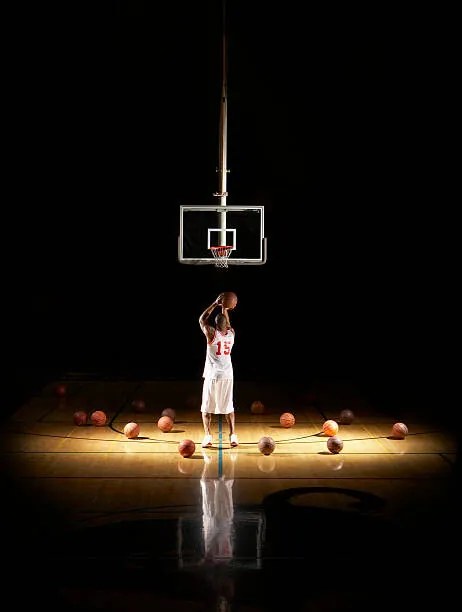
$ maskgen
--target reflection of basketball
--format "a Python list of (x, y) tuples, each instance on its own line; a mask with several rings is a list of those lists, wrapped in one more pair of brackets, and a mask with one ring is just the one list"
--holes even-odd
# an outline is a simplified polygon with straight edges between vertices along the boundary
[(144, 400), (139, 398), (132, 400), (132, 405), (133, 409), (137, 412), (144, 412), (146, 409), (146, 405)]
[(195, 462), (192, 462), (184, 460), (184, 458), (182, 458), (178, 460), (178, 472), (182, 474), (189, 475), (193, 473), (194, 471)]
[(350, 424), (353, 422), (354, 418), (354, 413), (349, 409), (345, 409), (340, 412), (339, 418), (339, 422), (342, 424)]
[(223, 293), (222, 303), (223, 307), (230, 309), (234, 309), (237, 304), (238, 299), (236, 294), (233, 292), (229, 292), (229, 291)]
[(329, 451), (334, 454), (338, 454), (343, 448), (344, 443), (342, 439), (335, 435), (328, 438), (327, 442), (327, 446)]
[(264, 455), (271, 455), (275, 448), (275, 442), (273, 438), (269, 436), (264, 436), (262, 437), (261, 437), (258, 443), (258, 448), (260, 452)]
[(131, 439), (135, 438), (139, 435), (140, 431), (140, 426), (138, 423), (134, 422), (130, 422), (125, 425), (124, 429), (124, 433), (126, 437)]
[(392, 437), (399, 439), (404, 439), (408, 434), (408, 428), (405, 424), (401, 422), (398, 422), (393, 424), (392, 431)]
[(178, 447), (179, 454), (186, 458), (190, 457), (194, 454), (195, 450), (195, 444), (193, 440), (189, 439), (185, 439), (181, 441), (180, 440)]
[(75, 425), (80, 426), (86, 425), (88, 416), (86, 412), (81, 410), (75, 412), (73, 416), (73, 420)]
[(173, 428), (174, 422), (172, 418), (168, 416), (165, 415), (160, 417), (157, 424), (159, 429), (163, 432), (169, 432)]
[(336, 421), (332, 420), (326, 420), (323, 424), (323, 431), (325, 435), (330, 436), (334, 436), (338, 433), (339, 427)]
[(295, 418), (293, 414), (288, 412), (286, 412), (280, 415), (280, 422), (281, 426), (285, 428), (289, 428), (293, 426), (295, 423)]
[(176, 415), (176, 413), (174, 409), (172, 408), (166, 408), (162, 410), (161, 416), (168, 416), (174, 421), (175, 421)]
[(269, 473), (273, 471), (274, 471), (276, 464), (275, 458), (273, 457), (268, 456), (266, 457), (260, 456), (257, 461), (257, 466), (260, 471), (265, 473)]
[(94, 426), (103, 426), (106, 424), (107, 418), (106, 414), (103, 411), (97, 410), (91, 414), (91, 422), (92, 422)]
[(251, 403), (250, 410), (253, 414), (260, 414), (264, 413), (265, 408), (263, 403), (259, 400), (256, 400)]
[(336, 456), (334, 457), (331, 456), (331, 461), (330, 466), (333, 472), (334, 471), (339, 471), (343, 469), (344, 463), (343, 459), (337, 458)]

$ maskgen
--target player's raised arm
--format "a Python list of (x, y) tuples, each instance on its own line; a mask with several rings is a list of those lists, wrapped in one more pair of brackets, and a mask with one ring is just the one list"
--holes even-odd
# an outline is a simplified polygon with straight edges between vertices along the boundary
[(199, 318), (199, 324), (203, 332), (207, 334), (207, 329), (209, 326), (208, 321), (212, 313), (216, 307), (221, 306), (221, 302), (222, 294), (220, 294), (213, 303), (210, 304), (201, 314)]

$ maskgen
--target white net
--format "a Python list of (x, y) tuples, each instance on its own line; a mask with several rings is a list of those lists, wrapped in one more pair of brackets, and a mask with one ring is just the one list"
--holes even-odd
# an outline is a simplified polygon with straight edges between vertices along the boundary
[(216, 246), (212, 247), (209, 247), (215, 259), (215, 267), (220, 268), (228, 268), (228, 260), (232, 250), (232, 247), (228, 246)]

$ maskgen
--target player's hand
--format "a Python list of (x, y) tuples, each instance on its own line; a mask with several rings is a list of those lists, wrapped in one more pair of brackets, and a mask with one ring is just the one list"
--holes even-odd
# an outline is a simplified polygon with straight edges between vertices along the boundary
[(216, 304), (221, 306), (222, 304), (223, 297), (223, 293), (220, 293), (216, 300)]

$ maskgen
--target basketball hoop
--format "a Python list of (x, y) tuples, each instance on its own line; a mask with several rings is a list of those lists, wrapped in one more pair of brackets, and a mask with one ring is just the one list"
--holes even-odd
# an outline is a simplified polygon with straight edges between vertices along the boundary
[(215, 259), (215, 267), (220, 268), (228, 268), (228, 260), (230, 255), (233, 248), (230, 246), (211, 246), (210, 249)]

